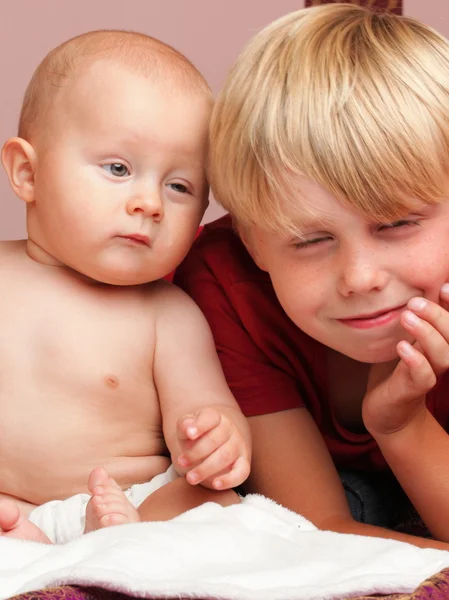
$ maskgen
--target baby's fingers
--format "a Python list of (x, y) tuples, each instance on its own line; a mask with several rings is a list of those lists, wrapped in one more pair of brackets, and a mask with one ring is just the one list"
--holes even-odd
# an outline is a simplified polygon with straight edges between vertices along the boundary
[(241, 454), (239, 445), (235, 439), (231, 438), (211, 454), (203, 461), (192, 470), (189, 471), (186, 476), (188, 482), (194, 485), (200, 483), (209, 478), (227, 471), (231, 469), (234, 464)]
[(216, 427), (207, 432), (194, 443), (189, 450), (187, 450), (178, 457), (178, 463), (183, 467), (187, 467), (196, 465), (203, 461), (220, 447), (224, 445), (229, 440), (231, 433), (230, 428), (222, 427)]
[(221, 419), (221, 415), (219, 411), (213, 408), (206, 408), (198, 410), (195, 414), (187, 415), (179, 419), (177, 426), (177, 434), (179, 439), (195, 440), (208, 431), (219, 425)]
[(234, 488), (240, 485), (248, 478), (250, 471), (250, 463), (248, 458), (241, 456), (233, 463), (231, 470), (226, 473), (220, 475), (213, 480), (212, 484), (215, 489), (227, 489)]

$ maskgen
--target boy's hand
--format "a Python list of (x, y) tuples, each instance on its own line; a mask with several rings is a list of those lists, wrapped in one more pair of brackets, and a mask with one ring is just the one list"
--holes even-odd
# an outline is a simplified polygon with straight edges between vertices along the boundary
[(219, 407), (207, 407), (199, 410), (195, 413), (180, 418), (177, 425), (178, 442), (182, 451), (176, 462), (184, 469), (188, 469), (186, 475), (187, 481), (193, 485), (200, 483), (206, 487), (220, 490), (238, 486), (248, 477), (250, 468), (250, 452), (247, 444), (241, 432), (226, 413), (221, 412)]
[[(371, 368), (367, 391), (362, 408), (364, 425), (373, 436), (397, 432), (412, 422), (424, 416), (426, 411), (425, 396), (435, 385), (438, 377), (449, 368), (449, 314), (444, 307), (420, 297), (410, 299), (407, 308), (401, 316), (402, 325), (413, 337), (416, 341), (413, 345), (406, 341), (399, 342), (397, 348), (400, 362), (376, 365)], [(441, 301), (445, 307), (449, 301), (449, 285), (445, 284), (441, 291)]]

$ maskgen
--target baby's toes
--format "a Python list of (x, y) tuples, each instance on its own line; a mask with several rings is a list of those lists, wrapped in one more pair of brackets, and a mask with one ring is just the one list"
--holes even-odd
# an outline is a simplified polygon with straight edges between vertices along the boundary
[(114, 499), (118, 501), (126, 497), (123, 491), (120, 487), (103, 485), (101, 486), (97, 486), (92, 490), (93, 494), (92, 494), (94, 498), (102, 498), (106, 501), (114, 501)]
[(96, 510), (98, 516), (101, 517), (108, 513), (115, 512), (123, 514), (126, 514), (126, 510), (124, 502), (119, 501), (115, 498), (106, 497), (100, 498), (94, 497), (94, 503)]
[(104, 485), (110, 489), (114, 489), (119, 491), (123, 493), (123, 491), (121, 487), (116, 481), (116, 480), (111, 477), (108, 477), (107, 481), (102, 485)]
[(96, 491), (92, 498), (94, 504), (102, 503), (123, 502), (127, 500), (122, 490), (117, 490), (113, 488), (103, 488), (100, 490)]
[(99, 518), (100, 526), (104, 528), (117, 525), (126, 524), (130, 522), (126, 516), (118, 512), (114, 512), (110, 513), (109, 512)]
[(114, 525), (136, 522), (140, 520), (137, 510), (126, 500), (121, 502), (116, 500), (105, 503), (100, 503), (95, 506), (95, 512), (102, 528)]
[(88, 488), (92, 494), (94, 493), (94, 489), (98, 487), (112, 487), (117, 489), (121, 489), (117, 482), (113, 478), (109, 476), (108, 472), (102, 467), (98, 467), (93, 469), (89, 476), (88, 481)]

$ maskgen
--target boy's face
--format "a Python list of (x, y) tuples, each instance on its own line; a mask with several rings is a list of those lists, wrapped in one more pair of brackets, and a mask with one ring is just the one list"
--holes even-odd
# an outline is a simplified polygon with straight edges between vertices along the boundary
[(247, 233), (247, 245), (259, 266), (269, 273), (277, 296), (286, 313), (299, 328), (322, 343), (356, 360), (370, 363), (385, 362), (397, 358), (396, 344), (401, 340), (410, 338), (400, 324), (400, 315), (411, 298), (419, 295), (438, 303), (440, 288), (449, 278), (449, 202), (432, 206), (420, 204), (402, 220), (386, 225), (370, 222), (358, 212), (343, 205), (321, 187), (310, 180), (301, 180), (301, 194), (313, 208), (314, 215), (296, 220), (303, 234), (300, 239), (290, 236), (266, 231), (254, 226)]
[(66, 265), (90, 278), (106, 283), (125, 285), (137, 284), (155, 280), (171, 272), (187, 253), (207, 204), (208, 189), (204, 170), (210, 102), (203, 94), (170, 89), (169, 85), (159, 84), (132, 73), (110, 62), (98, 62), (82, 74), (62, 92), (48, 127), (33, 143), (37, 158), (35, 176), (35, 197), (28, 209), (28, 236), (44, 253), (44, 262)]

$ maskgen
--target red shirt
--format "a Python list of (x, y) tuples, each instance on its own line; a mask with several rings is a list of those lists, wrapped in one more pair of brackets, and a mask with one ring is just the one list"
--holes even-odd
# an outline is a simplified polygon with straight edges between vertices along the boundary
[[(268, 274), (258, 268), (233, 230), (230, 217), (226, 216), (206, 226), (175, 275), (175, 283), (185, 290), (197, 303), (209, 322), (227, 381), (243, 412), (248, 417), (306, 406), (314, 419), (337, 466), (363, 470), (376, 470), (388, 468), (375, 440), (368, 434), (348, 431), (337, 422), (329, 400), (324, 346), (301, 331), (284, 312), (277, 299)], [(445, 400), (449, 387), (449, 373), (445, 374), (427, 397), (428, 408), (446, 430), (449, 422), (449, 403)]]

